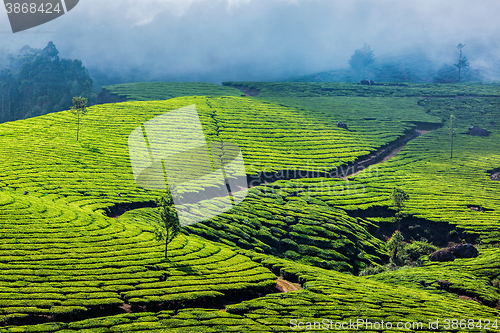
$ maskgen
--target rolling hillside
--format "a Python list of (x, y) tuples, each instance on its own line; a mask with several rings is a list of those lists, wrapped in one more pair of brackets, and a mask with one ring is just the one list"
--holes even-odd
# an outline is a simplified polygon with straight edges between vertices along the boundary
[[(67, 111), (25, 120), (0, 124), (0, 268), (0, 332), (116, 332), (133, 331), (156, 332), (261, 332), (294, 331), (291, 321), (314, 322), (325, 318), (333, 321), (422, 322), (426, 332), (428, 323), (437, 319), (489, 320), (492, 331), (498, 331), (498, 288), (499, 198), (500, 183), (489, 178), (493, 170), (500, 168), (499, 87), (491, 85), (434, 86), (422, 85), (365, 87), (353, 84), (331, 85), (237, 83), (261, 91), (256, 97), (243, 97), (240, 91), (224, 87), (209, 95), (202, 86), (196, 95), (183, 84), (125, 84), (113, 92), (139, 101), (93, 105), (82, 119), (78, 143), (76, 139), (76, 118)], [(128, 137), (134, 129), (161, 114), (195, 104), (207, 142), (233, 142), (241, 148), (249, 181), (256, 181), (243, 202), (228, 212), (183, 229), (183, 233), (170, 244), (168, 260), (163, 257), (164, 244), (155, 239), (153, 228), (159, 213), (153, 202), (162, 192), (136, 186), (129, 158)], [(459, 237), (480, 244), (480, 256), (474, 259), (458, 259), (452, 263), (429, 263), (424, 257), (423, 266), (399, 269), (365, 277), (356, 275), (367, 267), (385, 265), (389, 256), (386, 241), (396, 226), (389, 196), (396, 185), (410, 194), (401, 228), (408, 242), (425, 238), (443, 247), (452, 239), (445, 232), (458, 231)], [(402, 150), (396, 156), (348, 178), (324, 177), (370, 157), (396, 141)], [(276, 288), (277, 276), (300, 284), (304, 289), (282, 293)], [(457, 116), (454, 159), (449, 159), (450, 114)], [(485, 127), (492, 133), (487, 137), (473, 137), (466, 134), (469, 125)], [(199, 201), (198, 210), (210, 210), (215, 201)], [(459, 326), (448, 326), (441, 325), (437, 331), (458, 331)], [(449, 280), (451, 288), (443, 289), (437, 280)], [(348, 129), (337, 127), (339, 121), (347, 123)], [(483, 331), (474, 324), (470, 331)], [(365, 331), (383, 331), (379, 329), (360, 328)]]

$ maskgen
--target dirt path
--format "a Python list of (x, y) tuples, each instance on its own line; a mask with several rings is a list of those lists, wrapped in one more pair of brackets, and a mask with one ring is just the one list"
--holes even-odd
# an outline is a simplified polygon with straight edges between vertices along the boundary
[[(407, 141), (403, 141), (403, 143), (399, 146), (388, 149), (387, 155), (377, 162), (368, 164), (373, 165), (380, 164), (386, 162), (394, 157), (400, 152), (401, 152), (408, 143), (408, 142), (417, 137), (423, 136), (427, 133), (431, 132), (431, 130), (427, 130), (417, 129), (414, 131), (418, 134), (417, 135)], [(356, 172), (347, 175), (339, 178), (344, 180), (348, 180), (348, 177), (352, 177), (357, 175), (363, 171), (365, 170), (363, 169)]]
[(296, 283), (293, 283), (284, 279), (280, 275), (276, 281), (277, 283), (277, 288), (282, 292), (284, 293), (292, 291), (302, 290), (303, 288), (300, 284)]
[[(276, 291), (280, 293), (284, 293), (294, 291), (302, 290), (303, 288), (300, 284), (296, 283), (293, 283), (287, 280), (283, 279), (283, 277), (279, 276), (276, 281), (277, 285), (276, 286)], [(233, 304), (237, 304), (236, 302), (234, 303), (225, 304), (224, 307), (219, 310), (224, 312), (226, 311), (225, 307), (228, 305)]]

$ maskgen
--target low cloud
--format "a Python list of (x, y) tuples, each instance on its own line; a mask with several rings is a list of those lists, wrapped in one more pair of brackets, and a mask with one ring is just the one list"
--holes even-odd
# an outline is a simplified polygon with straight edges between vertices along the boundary
[(463, 43), (467, 45), (464, 51), (471, 61), (471, 66), (494, 67), (500, 57), (500, 49), (497, 41), (500, 24), (500, 3), (495, 0), (476, 2), (464, 0), (448, 0), (436, 1), (424, 0), (402, 1), (394, 0), (380, 1), (294, 0), (81, 0), (75, 9), (58, 19), (28, 31), (15, 34), (10, 33), (6, 12), (0, 13), (0, 27), (4, 48), (16, 51), (26, 44), (42, 49), (51, 39), (56, 45), (62, 57), (81, 59), (86, 67), (117, 73), (135, 71), (148, 74), (150, 79), (159, 78), (175, 80), (200, 80), (214, 82), (226, 80), (274, 80), (347, 66), (349, 56), (366, 42), (371, 46), (377, 56), (420, 50), (437, 62), (450, 62), (457, 56), (456, 44)]

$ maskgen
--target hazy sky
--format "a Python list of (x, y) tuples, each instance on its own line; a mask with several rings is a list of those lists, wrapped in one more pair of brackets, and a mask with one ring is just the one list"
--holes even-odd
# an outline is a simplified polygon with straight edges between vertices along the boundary
[(0, 48), (16, 52), (25, 44), (41, 49), (52, 39), (63, 58), (80, 58), (86, 67), (120, 71), (140, 70), (179, 79), (219, 82), (225, 80), (259, 80), (277, 79), (348, 66), (347, 62), (355, 49), (362, 47), (365, 42), (372, 46), (376, 56), (420, 48), (436, 59), (444, 61), (453, 60), (457, 55), (456, 45), (463, 42), (467, 45), (464, 51), (479, 66), (487, 66), (498, 61), (500, 54), (500, 1), (496, 0), (340, 0), (95, 0), (81, 0), (74, 9), (58, 19), (24, 32), (12, 34), (5, 9), (0, 9)]

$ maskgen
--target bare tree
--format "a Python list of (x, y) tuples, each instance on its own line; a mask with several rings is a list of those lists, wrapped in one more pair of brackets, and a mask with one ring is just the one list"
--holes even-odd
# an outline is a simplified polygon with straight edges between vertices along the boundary
[(71, 110), (74, 114), (76, 114), (78, 119), (77, 124), (77, 142), (79, 138), (79, 131), (80, 117), (86, 114), (87, 110), (86, 108), (87, 104), (87, 99), (83, 97), (79, 96), (81, 97), (73, 97), (72, 101), (73, 103)]
[(461, 69), (469, 66), (468, 58), (462, 55), (462, 50), (465, 46), (465, 44), (461, 44), (460, 42), (457, 47), (460, 51), (460, 56), (459, 54), (458, 62), (455, 64), (454, 64), (459, 70), (459, 75), (458, 80), (460, 83), (461, 75)]

